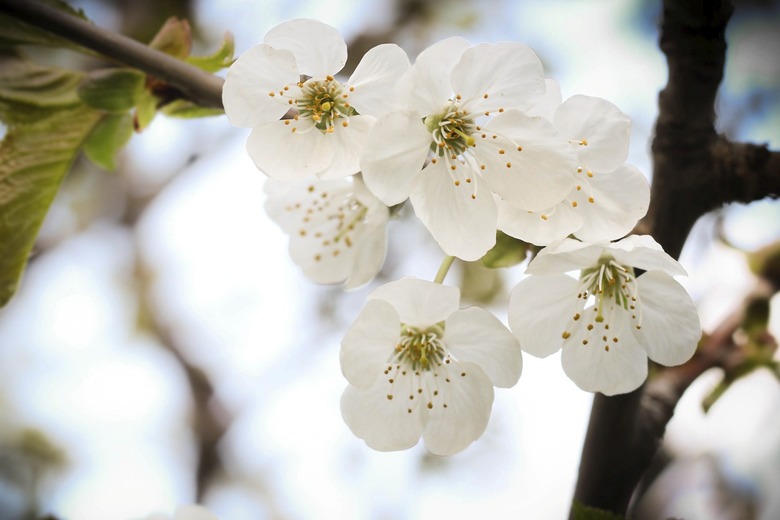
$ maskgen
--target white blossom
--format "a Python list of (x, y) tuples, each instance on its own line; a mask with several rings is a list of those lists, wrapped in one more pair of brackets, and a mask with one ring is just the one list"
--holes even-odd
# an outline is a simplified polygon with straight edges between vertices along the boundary
[[(512, 290), (509, 306), (509, 324), (524, 351), (539, 357), (546, 357), (562, 348), (562, 364), (565, 372), (581, 389), (611, 395), (629, 392), (640, 386), (647, 376), (647, 358), (667, 367), (684, 363), (693, 355), (701, 335), (701, 326), (695, 305), (683, 287), (671, 275), (685, 275), (684, 269), (649, 236), (632, 235), (618, 242), (584, 243), (568, 238), (544, 248), (530, 264), (527, 271), (530, 275)], [(580, 269), (579, 280), (564, 273)], [(635, 269), (644, 270), (643, 274), (636, 276)]]
[(494, 245), (497, 220), (496, 196), (525, 211), (542, 210), (563, 200), (575, 184), (570, 172), (576, 168), (576, 152), (545, 119), (524, 114), (546, 90), (541, 62), (531, 49), (520, 43), (479, 44), (471, 47), (463, 38), (449, 38), (421, 52), (412, 68), (399, 80), (398, 101), (402, 108), (380, 116), (368, 136), (361, 160), (361, 167), (367, 187), (388, 205), (398, 204), (409, 197), (416, 213), (446, 253), (467, 260), (476, 260)]
[(316, 180), (303, 182), (277, 181), (270, 179), (266, 182), (267, 199), (265, 205), (266, 212), (290, 237), (290, 255), (306, 276), (318, 283), (327, 284), (344, 282), (348, 290), (367, 283), (377, 274), (384, 260), (386, 248), (386, 227), (390, 210), (366, 189), (360, 177), (356, 176), (350, 179)]
[(493, 386), (510, 387), (518, 381), (522, 367), (521, 351), (510, 331), (488, 311), (477, 307), (458, 309), (460, 294), (458, 288), (410, 278), (385, 284), (372, 292), (366, 305), (343, 339), (340, 357), (342, 371), (349, 384), (341, 399), (342, 416), (349, 428), (370, 447), (384, 451), (405, 449), (415, 445), (422, 436), (428, 450), (438, 455), (449, 455), (463, 450), (485, 431), (493, 401)]
[(625, 162), (628, 154), (631, 126), (630, 119), (612, 103), (600, 98), (576, 95), (559, 105), (553, 115), (554, 127), (576, 148), (578, 165), (571, 173), (575, 184), (565, 200), (540, 211), (529, 212), (503, 201), (499, 202), (499, 229), (512, 236), (541, 246), (573, 234), (582, 240), (591, 241), (618, 239), (631, 231), (639, 219), (644, 216), (648, 208), (650, 193), (648, 181), (640, 171)]
[[(228, 71), (223, 89), (223, 102), (228, 119), (233, 125), (252, 128), (247, 144), (247, 151), (259, 169), (271, 177), (282, 179), (299, 179), (316, 175), (321, 178), (334, 179), (357, 173), (359, 169), (359, 154), (366, 136), (376, 116), (393, 108), (393, 89), (400, 75), (409, 68), (409, 61), (403, 50), (392, 44), (379, 45), (367, 52), (348, 81), (343, 83), (334, 77), (346, 64), (347, 46), (336, 29), (316, 20), (298, 19), (280, 24), (267, 33), (263, 43), (248, 50), (237, 59)], [(290, 110), (290, 118), (280, 120)]]

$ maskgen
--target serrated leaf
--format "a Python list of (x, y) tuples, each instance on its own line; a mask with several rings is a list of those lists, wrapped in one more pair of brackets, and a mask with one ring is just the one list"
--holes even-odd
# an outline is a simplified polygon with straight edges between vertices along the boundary
[[(49, 32), (21, 21), (11, 16), (4, 14), (0, 14), (0, 47), (9, 47), (19, 45), (38, 45), (56, 47), (63, 47), (83, 50), (85, 49), (67, 39), (55, 35)], [(39, 2), (66, 12), (71, 15), (89, 21), (82, 9), (75, 9), (62, 0), (38, 0)]]
[(100, 113), (84, 106), (52, 110), (50, 116), (34, 123), (9, 127), (7, 134), (0, 145), (0, 306), (5, 305), (15, 291), (43, 219), (76, 155), (84, 140), (101, 117)]
[(574, 500), (572, 505), (571, 518), (574, 520), (626, 520), (623, 516), (614, 513), (610, 511), (584, 505), (578, 501)]
[(95, 127), (86, 139), (83, 149), (87, 157), (93, 162), (106, 170), (113, 171), (117, 165), (115, 161), (117, 153), (131, 138), (133, 131), (133, 120), (129, 114), (106, 115)]
[(182, 60), (186, 59), (190, 55), (192, 44), (192, 40), (191, 29), (188, 21), (179, 19), (175, 17), (170, 17), (163, 25), (149, 44), (150, 47)]
[(220, 109), (205, 108), (188, 100), (182, 99), (177, 99), (163, 106), (160, 111), (167, 116), (188, 119), (224, 115), (224, 111)]
[(208, 56), (199, 57), (191, 56), (186, 59), (187, 62), (207, 72), (212, 73), (217, 72), (230, 66), (234, 60), (233, 58), (235, 50), (234, 40), (232, 34), (228, 32), (225, 35), (222, 45), (216, 52)]
[(128, 69), (105, 69), (91, 72), (79, 85), (77, 90), (79, 98), (90, 107), (112, 113), (120, 113), (127, 112), (135, 106), (139, 98), (143, 95), (146, 77), (143, 73)]
[(496, 243), (493, 248), (489, 250), (481, 260), (486, 267), (493, 268), (501, 268), (514, 266), (524, 261), (527, 255), (529, 247), (527, 243), (510, 236), (498, 230), (496, 237)]

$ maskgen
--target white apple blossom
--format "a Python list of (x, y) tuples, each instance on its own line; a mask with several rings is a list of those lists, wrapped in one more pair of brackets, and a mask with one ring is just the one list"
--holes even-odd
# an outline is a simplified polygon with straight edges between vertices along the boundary
[(219, 520), (218, 517), (203, 506), (194, 504), (179, 505), (172, 516), (165, 513), (157, 513), (149, 515), (142, 520)]
[[(566, 238), (543, 249), (529, 265), (527, 272), (531, 275), (519, 283), (511, 293), (509, 307), (509, 324), (524, 351), (538, 357), (545, 357), (562, 348), (562, 366), (567, 375), (583, 390), (611, 395), (629, 392), (640, 386), (647, 377), (647, 358), (667, 367), (684, 363), (693, 355), (701, 335), (701, 327), (696, 307), (683, 287), (671, 275), (685, 275), (684, 269), (649, 236), (632, 235), (618, 242), (585, 243)], [(582, 270), (578, 280), (564, 273), (574, 270)], [(636, 276), (634, 269), (644, 270), (643, 274)]]
[(648, 181), (635, 167), (624, 163), (628, 154), (631, 126), (630, 119), (612, 103), (600, 98), (576, 95), (559, 105), (553, 116), (553, 125), (578, 151), (578, 166), (572, 173), (575, 179), (573, 189), (563, 201), (540, 211), (529, 212), (503, 201), (499, 202), (499, 229), (512, 236), (541, 246), (573, 234), (582, 240), (591, 241), (618, 239), (632, 230), (638, 220), (644, 216), (648, 208), (650, 193)]
[(345, 288), (351, 289), (364, 284), (372, 279), (380, 269), (384, 260), (386, 248), (386, 228), (390, 210), (366, 189), (360, 177), (356, 176), (350, 179), (322, 180), (298, 182), (267, 180), (265, 190), (268, 196), (265, 203), (266, 212), (290, 237), (290, 255), (294, 262), (301, 267), (305, 275), (316, 282), (325, 284), (345, 282)]
[(510, 387), (516, 383), (522, 370), (521, 352), (517, 341), (506, 327), (488, 311), (477, 307), (458, 309), (460, 294), (458, 288), (411, 278), (385, 284), (372, 292), (366, 305), (343, 339), (340, 357), (342, 371), (349, 384), (341, 399), (342, 415), (349, 428), (370, 447), (384, 451), (405, 449), (415, 445), (422, 436), (428, 450), (435, 454), (449, 455), (463, 450), (485, 431), (493, 401), (493, 386)]
[(570, 173), (576, 169), (576, 153), (547, 120), (524, 114), (545, 91), (545, 83), (541, 62), (531, 48), (519, 43), (480, 44), (472, 47), (463, 38), (450, 38), (433, 45), (421, 53), (412, 67), (399, 81), (398, 100), (402, 108), (380, 116), (368, 136), (361, 160), (361, 167), (367, 187), (388, 205), (398, 204), (409, 197), (417, 215), (446, 253), (468, 261), (478, 259), (494, 245), (497, 220), (496, 196), (525, 211), (542, 210), (563, 200), (575, 185)]
[[(223, 89), (223, 102), (228, 119), (233, 125), (252, 128), (247, 144), (247, 151), (259, 169), (271, 177), (282, 179), (299, 179), (316, 175), (321, 178), (334, 179), (357, 173), (359, 169), (359, 154), (366, 136), (376, 116), (393, 108), (393, 90), (398, 78), (409, 68), (409, 61), (404, 51), (394, 44), (379, 45), (367, 52), (348, 81), (343, 83), (334, 77), (346, 64), (347, 46), (336, 29), (318, 21), (306, 19), (297, 19), (280, 24), (267, 33), (263, 43), (250, 49), (240, 56), (228, 70)], [(292, 108), (292, 118), (281, 119)]]

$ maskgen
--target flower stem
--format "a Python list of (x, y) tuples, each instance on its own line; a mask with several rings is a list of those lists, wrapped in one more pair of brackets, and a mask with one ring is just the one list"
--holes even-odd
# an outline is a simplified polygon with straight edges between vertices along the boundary
[(441, 284), (446, 276), (455, 258), (454, 256), (446, 256), (443, 260), (436, 275), (433, 282)]
[(152, 75), (179, 89), (191, 100), (204, 107), (213, 108), (222, 108), (221, 94), (223, 79), (213, 75), (157, 50), (151, 48), (135, 40), (101, 28), (65, 12), (42, 3), (26, 0), (0, 0), (0, 12), (69, 40), (103, 55)]

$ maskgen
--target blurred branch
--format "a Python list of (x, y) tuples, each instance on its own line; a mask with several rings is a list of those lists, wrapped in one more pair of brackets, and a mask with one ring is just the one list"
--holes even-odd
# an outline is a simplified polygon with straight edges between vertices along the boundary
[(192, 428), (196, 438), (198, 452), (196, 474), (196, 501), (201, 503), (210, 484), (224, 469), (218, 449), (218, 445), (226, 430), (226, 411), (221, 408), (215, 397), (214, 389), (206, 373), (188, 359), (180, 345), (172, 328), (159, 319), (159, 313), (155, 311), (151, 288), (152, 272), (143, 258), (142, 247), (136, 244), (136, 275), (140, 299), (144, 310), (144, 323), (161, 343), (175, 358), (185, 373), (194, 404), (194, 419)]
[[(733, 9), (729, 0), (664, 0), (660, 45), (668, 60), (669, 81), (659, 96), (659, 114), (652, 148), (654, 164), (651, 208), (642, 224), (673, 257), (678, 257), (692, 226), (699, 217), (725, 203), (737, 201), (746, 202), (780, 194), (780, 153), (768, 151), (765, 146), (730, 142), (715, 132), (715, 103), (717, 91), (723, 76), (726, 46), (725, 31)], [(683, 392), (705, 370), (733, 362), (733, 333), (739, 325), (742, 313), (741, 309), (700, 345), (700, 352), (684, 366), (662, 371), (662, 376), (625, 395), (610, 397), (599, 394), (595, 396), (582, 456), (574, 499), (586, 505), (625, 515), (633, 493), (660, 446), (666, 427)]]
[(223, 80), (219, 77), (208, 73), (162, 52), (154, 50), (135, 40), (101, 28), (50, 6), (30, 0), (0, 0), (0, 13), (4, 13), (39, 28), (60, 36), (117, 61), (138, 69), (167, 83), (181, 91), (187, 98), (204, 107), (211, 108), (223, 108), (221, 96)]

